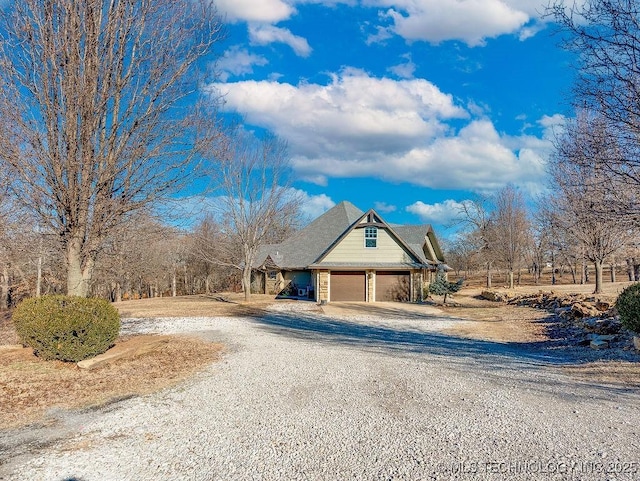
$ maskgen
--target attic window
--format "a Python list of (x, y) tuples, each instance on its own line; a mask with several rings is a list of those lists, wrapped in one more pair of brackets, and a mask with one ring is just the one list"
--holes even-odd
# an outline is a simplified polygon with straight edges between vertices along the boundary
[(365, 248), (376, 248), (377, 246), (377, 231), (378, 233), (377, 227), (366, 227), (365, 230)]

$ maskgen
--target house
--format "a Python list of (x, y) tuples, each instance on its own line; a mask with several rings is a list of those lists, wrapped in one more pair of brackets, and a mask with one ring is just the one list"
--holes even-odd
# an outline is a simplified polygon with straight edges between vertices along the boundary
[(438, 268), (448, 270), (434, 232), (429, 225), (390, 225), (373, 209), (363, 212), (349, 202), (341, 202), (280, 244), (263, 246), (254, 264), (254, 292), (284, 294), (312, 299), (320, 303), (335, 301), (395, 301), (416, 302), (423, 300), (423, 288), (434, 278)]

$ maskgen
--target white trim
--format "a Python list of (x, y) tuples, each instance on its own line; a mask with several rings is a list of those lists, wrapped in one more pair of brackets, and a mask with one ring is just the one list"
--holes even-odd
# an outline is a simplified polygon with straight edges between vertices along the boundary
[[(364, 228), (364, 248), (367, 249), (377, 249), (378, 247), (378, 241), (379, 239), (378, 234), (379, 228), (375, 226), (368, 226)], [(367, 246), (367, 240), (374, 240), (375, 242), (375, 246)], [(371, 237), (367, 237), (367, 231), (368, 231), (373, 234), (375, 234), (375, 236)]]

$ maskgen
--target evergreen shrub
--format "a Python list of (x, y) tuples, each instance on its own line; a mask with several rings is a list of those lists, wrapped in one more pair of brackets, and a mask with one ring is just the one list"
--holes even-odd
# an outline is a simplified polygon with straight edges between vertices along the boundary
[(103, 353), (112, 347), (120, 329), (120, 316), (116, 309), (107, 301), (103, 299), (62, 296), (45, 296), (37, 298), (28, 298), (18, 305), (13, 314), (13, 321), (20, 340), (25, 345), (33, 348), (36, 355), (47, 360), (57, 360), (77, 362)]
[(620, 318), (622, 325), (633, 332), (640, 334), (640, 282), (629, 286), (623, 290), (617, 298), (615, 306)]

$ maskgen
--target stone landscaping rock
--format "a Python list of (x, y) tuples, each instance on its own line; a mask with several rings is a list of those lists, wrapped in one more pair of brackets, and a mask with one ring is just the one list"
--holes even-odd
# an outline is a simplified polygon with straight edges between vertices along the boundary
[(506, 293), (495, 291), (486, 290), (481, 292), (480, 296), (483, 298), (493, 302), (506, 302), (509, 300), (510, 296)]
[[(601, 300), (594, 296), (588, 296), (580, 294), (547, 293), (539, 292), (535, 294), (520, 295), (510, 294), (499, 291), (486, 290), (481, 294), (484, 298), (498, 302), (505, 302), (510, 305), (526, 306), (551, 311), (556, 317), (556, 321), (562, 321), (553, 327), (554, 337), (564, 339), (568, 344), (576, 346), (589, 346), (595, 349), (604, 349), (609, 347), (629, 350), (633, 348), (632, 333), (623, 328), (619, 319), (613, 303)], [(635, 348), (640, 350), (640, 340)]]
[(169, 342), (168, 337), (158, 336), (140, 336), (131, 340), (115, 346), (99, 356), (81, 361), (77, 363), (79, 368), (89, 370), (97, 368), (107, 363), (123, 358), (131, 358), (140, 356), (158, 349)]

